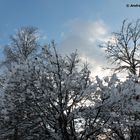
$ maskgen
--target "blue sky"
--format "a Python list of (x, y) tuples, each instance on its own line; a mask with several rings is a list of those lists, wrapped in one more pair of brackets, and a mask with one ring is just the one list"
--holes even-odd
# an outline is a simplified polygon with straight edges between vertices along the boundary
[[(94, 20), (94, 21), (99, 19), (103, 21), (107, 26), (111, 28), (112, 31), (119, 27), (123, 19), (127, 18), (130, 19), (134, 19), (139, 18), (140, 8), (127, 8), (126, 5), (128, 3), (132, 3), (132, 0), (0, 0), (0, 20), (1, 18), (0, 25), (0, 43), (3, 43), (6, 38), (16, 30), (14, 29), (20, 28), (18, 27), (30, 25), (38, 27), (43, 33), (43, 34), (48, 36), (48, 40), (51, 39), (59, 40), (61, 32), (68, 30), (65, 26), (65, 24), (69, 21), (75, 19), (90, 20)], [(133, 3), (137, 3), (140, 1), (133, 1)]]
[(61, 49), (59, 50), (65, 53), (78, 49), (82, 57), (82, 59), (86, 60), (93, 61), (93, 65), (98, 65), (96, 64), (102, 65), (104, 62), (104, 58), (99, 56), (102, 56), (102, 50), (97, 49), (97, 42), (106, 40), (110, 33), (114, 31), (118, 31), (121, 26), (123, 20), (127, 18), (129, 21), (138, 19), (140, 12), (140, 7), (130, 8), (126, 7), (126, 4), (140, 4), (140, 0), (0, 0), (0, 46), (4, 45), (9, 43), (9, 35), (14, 34), (17, 28), (24, 26), (34, 26), (38, 28), (40, 32), (41, 36), (41, 43), (47, 43), (53, 39), (57, 41), (56, 42)]

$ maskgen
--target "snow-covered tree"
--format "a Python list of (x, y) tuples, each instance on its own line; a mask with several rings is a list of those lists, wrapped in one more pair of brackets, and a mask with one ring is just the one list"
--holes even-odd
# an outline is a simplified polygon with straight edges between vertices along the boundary
[(112, 60), (110, 61), (118, 66), (114, 69), (118, 71), (124, 70), (128, 70), (128, 71), (133, 74), (137, 74), (137, 68), (139, 67), (140, 61), (139, 59), (140, 49), (139, 45), (140, 41), (140, 19), (139, 19), (135, 22), (127, 22), (127, 20), (124, 20), (120, 30), (121, 31), (113, 33), (113, 40), (108, 42), (105, 48), (106, 48), (106, 51), (107, 59)]
[(16, 34), (11, 36), (10, 39), (10, 44), (5, 46), (4, 49), (4, 53), (6, 58), (5, 59), (2, 63), (1, 65), (7, 66), (8, 69), (11, 70), (13, 65), (13, 63), (16, 64), (22, 63), (28, 59), (34, 56), (36, 51), (39, 47), (38, 39), (39, 37), (37, 28), (28, 26), (30, 27), (21, 27), (21, 28), (17, 30)]
[[(90, 108), (86, 106), (93, 106), (96, 103), (91, 103), (91, 99), (96, 100), (95, 96), (96, 86), (90, 79), (90, 72), (87, 65), (80, 66), (79, 60), (77, 54), (78, 53), (73, 53), (69, 56), (63, 57), (57, 53), (56, 49), (52, 43), (52, 50), (45, 46), (42, 50), (41, 54), (34, 59), (21, 63), (15, 67), (11, 73), (8, 81), (7, 81), (4, 93), (5, 95), (6, 117), (7, 119), (5, 120), (7, 125), (0, 134), (6, 138), (10, 137), (14, 137), (14, 139), (40, 139), (69, 140), (77, 140), (81, 138), (86, 140), (95, 134), (91, 131), (96, 129), (90, 126), (90, 120), (94, 125), (94, 121), (96, 121), (98, 116), (96, 112), (92, 113), (92, 119), (90, 114), (89, 118), (85, 113), (90, 111)], [(80, 121), (84, 121), (84, 127), (79, 129)]]
[(120, 82), (116, 75), (114, 75), (110, 78), (107, 77), (103, 80), (97, 78), (98, 84), (101, 100), (103, 103), (104, 114), (108, 117), (109, 117), (109, 120), (104, 128), (105, 133), (110, 132), (110, 137), (111, 139), (122, 140), (136, 140), (140, 139), (140, 128), (139, 130), (140, 124), (140, 110), (139, 112), (140, 104), (139, 102), (140, 98), (140, 92), (139, 94), (140, 88), (140, 84), (136, 81), (138, 81), (137, 77), (133, 76), (128, 77), (125, 82)]
[[(35, 31), (34, 29), (30, 36), (29, 28), (24, 28), (14, 36), (15, 44), (8, 47), (11, 53), (7, 51), (5, 60), (3, 64), (7, 70), (6, 75), (1, 75), (0, 80), (0, 139), (5, 140), (73, 140), (96, 140), (103, 136), (108, 138), (111, 140), (140, 140), (140, 114), (139, 110), (140, 106), (139, 100), (140, 102), (140, 85), (136, 76), (130, 75), (124, 82), (120, 81), (116, 75), (102, 79), (97, 76), (95, 81), (90, 76), (90, 71), (87, 64), (82, 64), (79, 59), (77, 52), (72, 53), (68, 56), (61, 56), (56, 50), (54, 42), (49, 45), (43, 46), (38, 45)], [(34, 51), (40, 47), (38, 54)], [(31, 37), (29, 40), (26, 38)]]
[[(6, 90), (8, 89), (6, 89), (13, 75), (13, 73), (16, 73), (18, 68), (19, 69), (21, 66), (25, 66), (24, 64), (29, 61), (30, 61), (34, 60), (36, 55), (36, 51), (39, 47), (38, 40), (38, 33), (36, 28), (32, 27), (23, 27), (19, 29), (15, 35), (11, 36), (11, 41), (9, 45), (5, 46), (4, 50), (5, 58), (1, 63), (1, 66), (3, 66), (1, 72), (0, 80), (1, 90), (1, 96), (4, 97), (5, 95), (5, 98), (2, 98), (2, 103), (0, 107), (2, 108), (0, 113), (1, 119), (1, 124), (0, 126), (2, 131), (0, 131), (2, 135), (3, 132), (7, 135), (11, 136), (11, 132), (9, 128), (14, 126), (10, 123), (14, 121), (15, 121), (14, 127), (13, 130), (16, 131), (17, 127), (15, 122), (17, 121), (17, 119), (13, 120), (14, 116), (13, 113), (10, 117), (6, 115), (11, 115), (7, 112), (10, 111), (13, 109), (12, 103), (13, 104), (12, 98), (14, 98), (13, 94), (11, 97), (11, 93)], [(21, 117), (22, 119), (22, 114)], [(16, 140), (16, 135), (15, 138)]]

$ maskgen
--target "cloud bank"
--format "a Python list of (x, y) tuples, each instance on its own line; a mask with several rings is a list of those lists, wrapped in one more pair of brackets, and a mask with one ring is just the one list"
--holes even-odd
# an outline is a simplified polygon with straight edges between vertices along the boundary
[(99, 44), (103, 43), (103, 42), (108, 40), (109, 36), (109, 29), (104, 23), (102, 20), (94, 21), (84, 21), (76, 19), (68, 22), (65, 24), (66, 31), (61, 33), (62, 39), (61, 43), (59, 45), (59, 51), (63, 54), (68, 54), (75, 51), (77, 49), (81, 60), (84, 62), (88, 62), (92, 71), (92, 75), (94, 76), (98, 75), (102, 77), (105, 75), (108, 75), (107, 71), (105, 71), (102, 69), (108, 66), (107, 62), (105, 58), (105, 53), (103, 49), (99, 47)]

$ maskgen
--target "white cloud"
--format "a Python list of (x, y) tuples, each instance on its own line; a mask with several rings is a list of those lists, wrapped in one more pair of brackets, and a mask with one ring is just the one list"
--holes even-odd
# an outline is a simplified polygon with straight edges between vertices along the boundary
[(106, 41), (108, 40), (109, 36), (109, 29), (104, 23), (102, 20), (94, 21), (84, 21), (76, 19), (68, 22), (67, 23), (65, 26), (67, 30), (68, 31), (63, 32), (63, 37), (62, 42), (58, 45), (60, 45), (59, 48), (61, 52), (61, 53), (68, 54), (76, 50), (77, 48), (80, 57), (82, 61), (86, 61), (91, 64), (90, 65), (92, 70), (92, 75), (98, 75), (102, 77), (104, 73), (109, 74), (102, 70), (103, 67), (107, 67), (108, 64), (106, 62), (104, 50), (98, 46), (101, 42)]

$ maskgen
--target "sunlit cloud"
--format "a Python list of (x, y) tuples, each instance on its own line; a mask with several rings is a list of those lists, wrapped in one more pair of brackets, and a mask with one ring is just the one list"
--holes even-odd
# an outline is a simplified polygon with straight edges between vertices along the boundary
[(105, 53), (104, 49), (98, 46), (104, 42), (107, 42), (110, 37), (109, 33), (109, 29), (102, 20), (92, 21), (85, 21), (77, 19), (75, 19), (70, 21), (65, 24), (65, 28), (68, 29), (64, 32), (63, 33), (63, 37), (61, 42), (59, 45), (59, 50), (64, 54), (68, 54), (76, 50), (77, 49), (82, 62), (88, 62), (92, 71), (92, 75), (94, 76), (98, 75), (101, 76), (101, 77), (109, 74), (108, 71), (103, 70), (103, 68), (108, 67), (108, 64), (105, 58)]

